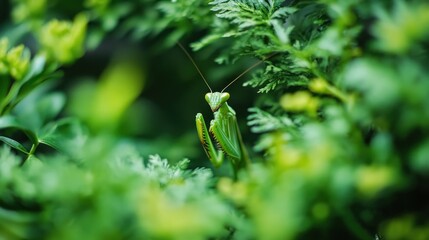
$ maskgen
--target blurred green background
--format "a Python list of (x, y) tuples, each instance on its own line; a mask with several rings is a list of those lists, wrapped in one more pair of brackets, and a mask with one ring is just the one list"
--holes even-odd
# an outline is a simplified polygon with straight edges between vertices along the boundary
[[(0, 239), (354, 239), (429, 239), (428, 205), (429, 153), (429, 80), (427, 66), (429, 55), (429, 5), (427, 1), (320, 0), (316, 1), (281, 0), (137, 0), (133, 1), (105, 0), (58, 1), (53, 0), (1, 0), (0, 5), (0, 168)], [(207, 87), (177, 42), (181, 42), (188, 49), (213, 89), (219, 90), (257, 61), (264, 62), (227, 89), (232, 98), (227, 102), (236, 110), (239, 126), (253, 163), (234, 178), (227, 160), (220, 169), (213, 168), (199, 143), (195, 128), (195, 114), (201, 112), (208, 121), (213, 116), (204, 98)]]

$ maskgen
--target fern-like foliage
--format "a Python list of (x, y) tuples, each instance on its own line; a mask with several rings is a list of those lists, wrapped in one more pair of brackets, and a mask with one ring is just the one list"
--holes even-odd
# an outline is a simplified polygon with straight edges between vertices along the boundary
[(262, 25), (270, 25), (273, 20), (286, 16), (289, 13), (293, 11), (293, 9), (285, 7), (281, 7), (284, 1), (274, 0), (251, 1), (247, 0), (232, 1), (224, 0), (216, 0), (209, 3), (215, 6), (210, 10), (217, 12), (216, 16), (220, 18), (228, 19), (232, 23), (238, 25), (239, 30), (243, 30), (248, 28), (257, 26)]
[(256, 133), (261, 133), (275, 131), (285, 129), (293, 129), (297, 127), (295, 123), (286, 115), (281, 117), (275, 116), (266, 111), (262, 110), (258, 108), (249, 109), (250, 114), (248, 118), (248, 125), (252, 127), (251, 130)]

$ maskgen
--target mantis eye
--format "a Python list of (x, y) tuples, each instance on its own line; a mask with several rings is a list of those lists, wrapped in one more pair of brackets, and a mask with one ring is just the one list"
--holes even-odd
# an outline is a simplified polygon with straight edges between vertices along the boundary
[(205, 96), (205, 100), (208, 102), (210, 102), (211, 94), (212, 93), (206, 93)]
[(230, 94), (226, 92), (225, 92), (221, 94), (221, 101), (223, 102), (227, 102), (225, 101), (229, 100), (230, 96)]

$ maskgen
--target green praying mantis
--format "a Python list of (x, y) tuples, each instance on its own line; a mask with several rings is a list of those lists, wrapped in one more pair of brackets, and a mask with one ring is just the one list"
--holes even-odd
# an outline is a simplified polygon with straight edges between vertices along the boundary
[(179, 43), (177, 43), (191, 61), (209, 89), (211, 91), (205, 95), (205, 99), (209, 105), (214, 115), (214, 119), (210, 121), (210, 125), (208, 129), (203, 116), (200, 112), (196, 116), (196, 127), (199, 139), (209, 159), (214, 166), (218, 167), (222, 164), (225, 157), (231, 161), (235, 177), (241, 169), (244, 169), (251, 163), (241, 135), (237, 122), (236, 114), (233, 108), (229, 106), (227, 102), (231, 95), (225, 91), (229, 86), (249, 71), (263, 62), (263, 60), (258, 62), (251, 66), (239, 75), (222, 89), (220, 92), (213, 92), (208, 82), (187, 50)]

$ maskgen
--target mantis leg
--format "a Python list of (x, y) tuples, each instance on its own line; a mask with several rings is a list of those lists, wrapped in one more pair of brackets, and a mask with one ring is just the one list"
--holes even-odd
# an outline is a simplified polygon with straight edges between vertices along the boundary
[(222, 163), (224, 158), (224, 153), (220, 150), (216, 150), (216, 149), (211, 138), (210, 137), (209, 132), (207, 128), (202, 114), (198, 113), (196, 116), (196, 126), (199, 138), (202, 145), (209, 159), (215, 167), (219, 167)]
[(236, 119), (235, 114), (229, 113), (224, 117), (217, 118), (211, 122), (210, 131), (220, 146), (227, 156), (231, 161), (236, 172), (240, 169), (245, 167), (249, 162), (248, 155), (243, 143)]

